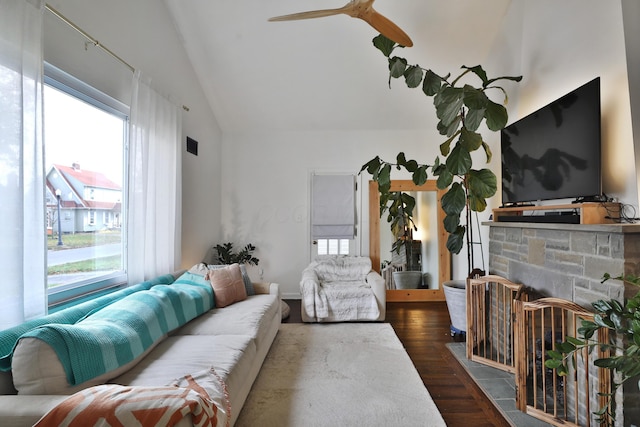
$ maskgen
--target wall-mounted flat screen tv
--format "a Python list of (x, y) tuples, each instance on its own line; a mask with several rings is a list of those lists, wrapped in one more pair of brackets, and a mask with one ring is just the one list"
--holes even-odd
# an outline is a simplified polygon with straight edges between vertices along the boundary
[(559, 199), (574, 199), (578, 201), (599, 200), (602, 193), (601, 178), (601, 128), (600, 79), (596, 78), (525, 117), (504, 128), (501, 133), (502, 177), (502, 199), (503, 205), (525, 204), (537, 201)]

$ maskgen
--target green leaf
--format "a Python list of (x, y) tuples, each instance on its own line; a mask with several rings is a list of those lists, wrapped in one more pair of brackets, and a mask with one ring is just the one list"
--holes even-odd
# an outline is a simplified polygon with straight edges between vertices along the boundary
[(591, 304), (597, 312), (601, 313), (605, 313), (612, 309), (612, 305), (607, 301), (603, 300), (598, 300)]
[(453, 140), (459, 135), (456, 133), (445, 141), (445, 142), (440, 145), (440, 152), (442, 156), (448, 156), (448, 155), (450, 151), (450, 145)]
[(465, 190), (459, 182), (456, 182), (451, 185), (451, 187), (443, 196), (441, 200), (441, 205), (444, 211), (448, 215), (460, 215), (465, 206), (466, 202), (466, 197)]
[(484, 169), (478, 170), (470, 170), (467, 177), (467, 187), (469, 192), (478, 197), (488, 198), (494, 196), (497, 190), (497, 179), (495, 174), (489, 169)]
[(399, 165), (405, 165), (406, 163), (406, 158), (404, 152), (399, 152), (396, 158), (396, 163)]
[(483, 83), (483, 87), (486, 87), (489, 83), (490, 82), (487, 77), (486, 73), (482, 67), (483, 66), (477, 65), (478, 66), (468, 67), (463, 65), (461, 68), (469, 70), (476, 74), (482, 81)]
[(568, 341), (564, 342), (558, 343), (557, 342), (556, 347), (560, 353), (570, 353), (576, 350), (576, 346)]
[(616, 300), (611, 300), (610, 303), (612, 308), (615, 312), (620, 313), (624, 312), (624, 309), (620, 302)]
[(562, 361), (560, 360), (553, 359), (549, 359), (545, 361), (545, 367), (549, 368), (550, 369), (556, 369), (563, 365)]
[(478, 129), (484, 118), (485, 112), (485, 108), (481, 109), (469, 109), (465, 117), (464, 127), (470, 131), (475, 131)]
[(582, 346), (586, 343), (584, 341), (574, 337), (568, 336), (566, 338), (567, 341), (575, 346)]
[(556, 360), (562, 360), (563, 358), (563, 354), (560, 352), (553, 350), (548, 350), (546, 353), (548, 357), (549, 357)]
[(410, 160), (406, 162), (405, 167), (408, 172), (414, 173), (418, 168), (419, 167), (417, 161), (413, 160)]
[(454, 175), (463, 175), (467, 173), (470, 169), (472, 165), (472, 161), (471, 156), (468, 150), (462, 146), (459, 142), (453, 149), (447, 159), (446, 162), (447, 169)]
[(599, 327), (596, 325), (592, 323), (592, 327), (586, 326), (584, 326), (584, 322), (582, 327), (578, 328), (578, 333), (587, 340), (593, 337), (594, 333), (596, 332)]
[(411, 65), (411, 66), (407, 68), (404, 74), (406, 85), (410, 88), (415, 88), (419, 86), (422, 81), (423, 75), (423, 70), (419, 66), (415, 65)]
[(374, 46), (382, 52), (385, 57), (389, 57), (395, 47), (396, 43), (381, 34), (375, 37), (374, 37), (372, 41)]
[(434, 98), (434, 103), (436, 106), (436, 114), (445, 126), (448, 126), (457, 116), (461, 114), (461, 110), (463, 105), (462, 90), (461, 88), (444, 87)]
[(479, 171), (471, 170), (467, 175), (467, 185), (469, 197), (469, 209), (476, 212), (481, 212), (485, 210), (487, 206), (486, 199), (493, 196), (497, 190), (497, 180), (495, 174), (488, 169), (483, 169)]
[(390, 188), (391, 178), (391, 167), (389, 164), (385, 164), (378, 173), (377, 177), (373, 178), (378, 182), (379, 188), (386, 189)]
[(506, 108), (502, 105), (489, 101), (486, 108), (485, 113), (486, 123), (488, 128), (493, 131), (498, 131), (502, 129), (506, 126), (508, 119), (508, 114)]
[(427, 70), (423, 83), (422, 91), (428, 96), (433, 96), (438, 93), (441, 87), (442, 79), (437, 75), (430, 70)]
[(417, 185), (421, 185), (425, 183), (426, 182), (428, 178), (427, 173), (427, 167), (425, 166), (421, 166), (416, 169), (413, 173), (412, 177), (412, 181)]
[(463, 127), (461, 131), (459, 143), (467, 150), (465, 151), (471, 152), (477, 150), (481, 146), (483, 142), (482, 137), (479, 133), (473, 132)]
[(464, 105), (470, 109), (485, 109), (489, 101), (488, 97), (486, 95), (482, 89), (477, 89), (469, 85), (465, 85), (463, 88), (463, 97)]
[(398, 78), (404, 75), (405, 70), (407, 66), (407, 62), (405, 58), (394, 57), (389, 59), (389, 66), (390, 76), (394, 78)]
[(400, 195), (400, 200), (403, 205), (403, 208), (406, 215), (412, 216), (414, 207), (415, 207), (416, 201), (414, 197), (407, 193), (401, 192)]
[(614, 358), (602, 358), (594, 361), (594, 365), (598, 367), (613, 369), (618, 365), (618, 361)]
[(485, 87), (487, 87), (491, 84), (496, 81), (503, 80), (508, 80), (512, 81), (519, 82), (522, 80), (522, 76), (502, 76), (496, 78), (490, 79), (487, 81)]
[(489, 164), (492, 158), (492, 152), (489, 146), (489, 145), (484, 142), (483, 141), (482, 145), (486, 155), (486, 162)]
[(445, 125), (441, 120), (438, 124), (438, 129), (441, 135), (445, 135), (449, 137), (455, 137), (459, 132), (459, 127), (462, 122), (462, 118), (460, 115), (455, 117), (453, 121), (449, 125)]
[(436, 185), (438, 189), (446, 189), (452, 184), (454, 176), (445, 168), (443, 168), (436, 181)]
[(454, 254), (458, 254), (461, 250), (463, 246), (464, 241), (465, 227), (458, 227), (458, 230), (454, 233), (449, 234), (447, 241), (446, 246), (449, 251)]
[(614, 312), (610, 313), (609, 318), (614, 326), (615, 329), (618, 330), (622, 329), (622, 324), (624, 320), (618, 313)]
[(596, 313), (594, 316), (594, 323), (600, 327), (611, 328), (613, 328), (613, 324), (608, 318), (604, 317), (600, 314)]
[(446, 215), (444, 220), (443, 222), (445, 230), (449, 233), (454, 233), (458, 228), (460, 224), (460, 218), (459, 214), (453, 214), (451, 215)]
[(476, 212), (482, 212), (486, 209), (487, 205), (487, 203), (486, 199), (473, 194), (469, 194), (469, 199), (468, 201), (469, 209)]
[(364, 165), (362, 167), (360, 172), (362, 172), (365, 168), (369, 174), (373, 175), (379, 168), (381, 164), (381, 159), (377, 156)]

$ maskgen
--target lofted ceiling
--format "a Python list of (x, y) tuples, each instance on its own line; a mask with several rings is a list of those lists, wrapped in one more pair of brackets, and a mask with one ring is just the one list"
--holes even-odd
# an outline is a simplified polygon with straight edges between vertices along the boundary
[[(300, 21), (268, 22), (270, 17), (309, 10), (342, 7), (347, 0), (165, 0), (208, 100), (224, 132), (279, 130), (292, 131), (341, 130), (412, 129), (434, 128), (432, 101), (416, 90), (410, 90), (400, 81), (394, 81), (389, 91), (386, 59), (371, 43), (377, 32), (363, 21), (342, 15)], [(441, 74), (456, 73), (461, 65), (477, 65), (484, 61), (492, 45), (511, 0), (376, 0), (374, 8), (402, 28), (413, 39), (414, 47), (396, 50), (394, 54)]]

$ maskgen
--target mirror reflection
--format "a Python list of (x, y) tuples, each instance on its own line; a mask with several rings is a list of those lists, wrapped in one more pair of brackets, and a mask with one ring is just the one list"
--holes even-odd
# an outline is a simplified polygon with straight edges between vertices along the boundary
[(414, 219), (417, 230), (408, 230), (405, 234), (405, 245), (397, 250), (392, 248), (396, 239), (384, 217), (380, 222), (380, 241), (381, 273), (386, 280), (387, 289), (439, 289), (438, 261), (437, 202), (436, 191), (413, 191), (407, 193), (416, 199), (416, 205), (414, 209)]
[(411, 244), (406, 244), (399, 254), (391, 249), (396, 239), (385, 216), (380, 219), (379, 212), (380, 197), (377, 188), (377, 182), (369, 181), (369, 209), (370, 255), (373, 267), (384, 277), (387, 287), (387, 301), (421, 301), (444, 300), (443, 282), (451, 279), (451, 256), (446, 247), (446, 234), (443, 223), (445, 215), (440, 206), (440, 199), (445, 191), (437, 189), (435, 181), (430, 180), (418, 187), (410, 180), (391, 180), (391, 191), (402, 191), (410, 194), (417, 200), (413, 218), (418, 230), (404, 235), (410, 239)]

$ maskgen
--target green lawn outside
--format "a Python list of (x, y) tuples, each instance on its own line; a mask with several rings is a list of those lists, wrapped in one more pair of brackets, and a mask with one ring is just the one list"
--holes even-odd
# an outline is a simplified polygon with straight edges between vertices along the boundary
[(112, 230), (110, 231), (103, 231), (91, 233), (86, 233), (62, 234), (63, 246), (57, 246), (58, 240), (57, 234), (47, 237), (47, 246), (48, 250), (60, 250), (76, 248), (96, 246), (113, 243), (121, 243), (121, 230)]
[(99, 258), (83, 261), (75, 262), (53, 266), (48, 268), (47, 275), (68, 274), (85, 272), (118, 270), (122, 269), (121, 260), (121, 255), (114, 255), (114, 256)]
[[(56, 251), (61, 250), (96, 246), (121, 242), (121, 233), (119, 229), (116, 231), (104, 231), (92, 233), (86, 233), (62, 234), (63, 246), (57, 246), (58, 240), (57, 235), (47, 237), (47, 244), (48, 250)], [(47, 276), (52, 276), (64, 274), (84, 273), (98, 271), (115, 271), (122, 270), (121, 255), (115, 255), (113, 256), (105, 257), (57, 265), (48, 267), (47, 272)], [(55, 285), (50, 283), (50, 287)]]

